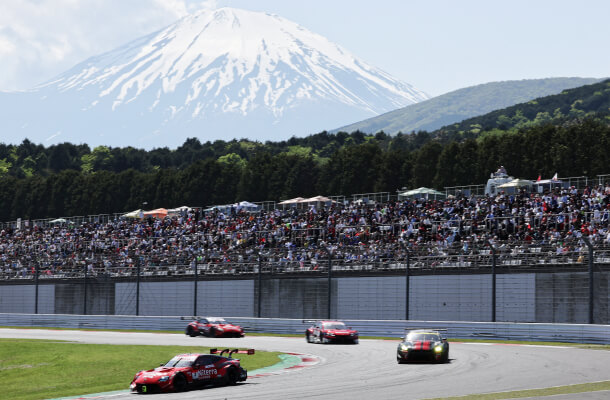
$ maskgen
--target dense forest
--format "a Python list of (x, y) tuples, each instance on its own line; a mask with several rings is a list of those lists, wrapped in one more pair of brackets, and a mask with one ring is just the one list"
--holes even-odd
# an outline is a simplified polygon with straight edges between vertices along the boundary
[(19, 218), (38, 218), (120, 212), (141, 208), (145, 201), (149, 207), (203, 206), (231, 203), (240, 200), (258, 201), (286, 199), (298, 196), (329, 195), (346, 195), (379, 191), (395, 192), (398, 188), (426, 186), (437, 187), (484, 183), (491, 172), (502, 163), (513, 176), (532, 178), (540, 175), (548, 178), (556, 172), (561, 176), (610, 174), (610, 81), (605, 81), (495, 112), (432, 132), (423, 131), (389, 136), (382, 132), (370, 136), (359, 132), (330, 134), (326, 132), (280, 142), (255, 142), (244, 139), (201, 143), (197, 138), (190, 139), (175, 150), (164, 148), (149, 151), (131, 148), (90, 147), (67, 143), (46, 147), (25, 140), (19, 145), (0, 144), (0, 222)]

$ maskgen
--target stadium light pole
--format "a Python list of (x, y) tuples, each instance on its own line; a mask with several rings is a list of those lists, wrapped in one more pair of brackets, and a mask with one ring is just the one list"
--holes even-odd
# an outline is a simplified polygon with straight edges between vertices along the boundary
[(496, 322), (496, 249), (488, 238), (486, 241), (490, 247), (492, 255), (492, 271), (491, 304), (491, 322)]
[(587, 245), (588, 249), (588, 261), (589, 283), (589, 308), (588, 323), (593, 325), (594, 321), (594, 280), (593, 259), (593, 255), (594, 249), (592, 244), (587, 236), (582, 236), (583, 241)]

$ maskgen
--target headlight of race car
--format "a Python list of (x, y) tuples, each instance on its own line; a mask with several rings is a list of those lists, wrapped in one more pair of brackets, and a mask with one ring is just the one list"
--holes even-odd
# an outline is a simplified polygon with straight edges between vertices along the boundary
[(168, 376), (164, 376), (160, 378), (159, 381), (160, 382), (164, 382), (168, 381), (170, 377)]
[(438, 345), (434, 347), (434, 351), (437, 353), (441, 353), (443, 351), (443, 347), (440, 345)]
[(224, 329), (222, 328), (216, 328), (216, 330), (220, 332), (224, 332)]
[(351, 336), (355, 336), (358, 334), (355, 332), (351, 332), (350, 334)]
[(400, 348), (402, 351), (407, 351), (409, 350), (409, 346), (405, 345), (406, 344), (402, 344), (401, 343)]
[(327, 335), (330, 336), (334, 336), (336, 335), (332, 332), (328, 332)]

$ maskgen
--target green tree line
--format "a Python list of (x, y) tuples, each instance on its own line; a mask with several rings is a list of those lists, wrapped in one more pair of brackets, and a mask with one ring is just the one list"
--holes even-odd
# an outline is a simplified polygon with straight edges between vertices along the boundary
[(280, 200), (298, 196), (329, 195), (344, 195), (382, 191), (396, 192), (397, 188), (426, 186), (438, 188), (457, 185), (482, 184), (500, 164), (505, 166), (511, 175), (528, 178), (552, 176), (556, 172), (561, 176), (610, 174), (610, 125), (602, 119), (576, 118), (557, 125), (548, 123), (515, 130), (494, 130), (482, 132), (476, 137), (446, 143), (428, 132), (391, 136), (380, 132), (375, 135), (365, 135), (360, 132), (332, 134), (324, 133), (278, 143), (261, 143), (246, 141), (215, 142), (202, 144), (196, 139), (190, 139), (176, 150), (156, 149), (151, 151), (98, 147), (89, 152), (87, 146), (66, 144), (45, 148), (25, 141), (19, 146), (0, 145), (0, 221), (10, 221), (19, 217), (32, 219), (39, 218), (121, 212), (141, 208), (145, 201), (148, 208), (224, 204), (244, 200), (253, 201)]

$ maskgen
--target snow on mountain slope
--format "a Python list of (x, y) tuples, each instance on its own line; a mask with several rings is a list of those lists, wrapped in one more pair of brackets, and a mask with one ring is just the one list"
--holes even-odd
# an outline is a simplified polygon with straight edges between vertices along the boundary
[(198, 137), (202, 140), (227, 139), (244, 137), (261, 140), (275, 140), (305, 135), (376, 115), (427, 99), (427, 95), (373, 67), (323, 37), (279, 16), (229, 8), (203, 11), (187, 16), (171, 26), (112, 51), (89, 59), (51, 81), (26, 92), (1, 94), (0, 103), (10, 122), (2, 141), (16, 143), (25, 138), (45, 144), (67, 141), (95, 145), (150, 147), (165, 146), (176, 148), (188, 137)]

